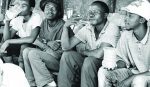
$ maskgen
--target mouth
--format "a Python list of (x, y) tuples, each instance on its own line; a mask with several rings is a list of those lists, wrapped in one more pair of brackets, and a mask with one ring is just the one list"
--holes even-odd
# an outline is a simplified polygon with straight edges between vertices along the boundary
[(89, 19), (89, 21), (94, 21), (96, 19)]

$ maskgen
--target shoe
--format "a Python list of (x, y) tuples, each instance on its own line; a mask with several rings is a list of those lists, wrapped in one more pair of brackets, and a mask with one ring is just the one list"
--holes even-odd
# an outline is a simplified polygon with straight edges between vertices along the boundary
[(44, 86), (45, 87), (57, 87), (56, 83), (54, 82), (56, 81), (53, 81)]

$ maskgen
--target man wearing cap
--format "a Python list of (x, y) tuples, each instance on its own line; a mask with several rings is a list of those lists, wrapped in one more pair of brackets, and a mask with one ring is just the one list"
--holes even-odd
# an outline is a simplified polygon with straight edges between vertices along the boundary
[(117, 62), (117, 66), (115, 70), (109, 70), (102, 68), (100, 68), (98, 73), (99, 83), (99, 87), (110, 87), (114, 86), (121, 87), (150, 87), (150, 44), (150, 31), (148, 25), (147, 27), (147, 23), (150, 18), (149, 7), (150, 9), (150, 3), (146, 0), (139, 0), (133, 2), (126, 7), (122, 8), (123, 11), (124, 9), (127, 13), (125, 22), (126, 27), (126, 31), (123, 32), (121, 37), (119, 41), (116, 49), (117, 51), (118, 60)]

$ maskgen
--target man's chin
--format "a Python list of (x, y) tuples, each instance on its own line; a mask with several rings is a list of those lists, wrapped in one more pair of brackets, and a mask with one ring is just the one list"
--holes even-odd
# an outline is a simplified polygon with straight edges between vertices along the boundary
[(95, 25), (97, 24), (93, 22), (89, 22), (90, 24), (94, 26)]

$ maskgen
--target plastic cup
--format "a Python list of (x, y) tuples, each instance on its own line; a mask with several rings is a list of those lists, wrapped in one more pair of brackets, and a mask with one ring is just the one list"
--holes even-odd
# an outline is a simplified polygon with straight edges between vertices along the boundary
[(104, 58), (102, 64), (105, 68), (115, 68), (116, 66), (117, 56), (115, 48), (107, 47), (105, 48), (104, 49)]
[(18, 4), (12, 7), (8, 10), (6, 12), (6, 16), (10, 19), (12, 19), (16, 17), (22, 10), (21, 6)]

